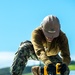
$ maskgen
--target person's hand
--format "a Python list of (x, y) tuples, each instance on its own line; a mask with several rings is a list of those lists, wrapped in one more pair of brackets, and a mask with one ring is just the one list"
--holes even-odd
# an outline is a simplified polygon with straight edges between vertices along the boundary
[(63, 75), (64, 73), (67, 69), (67, 65), (63, 63), (63, 64), (60, 65), (60, 69), (59, 70), (61, 73)]
[(48, 74), (51, 74), (56, 75), (56, 68), (53, 64), (49, 64), (47, 70)]

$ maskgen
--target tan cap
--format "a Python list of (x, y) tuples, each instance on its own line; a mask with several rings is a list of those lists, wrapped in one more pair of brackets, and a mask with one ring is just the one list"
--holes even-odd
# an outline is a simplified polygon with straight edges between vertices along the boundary
[(46, 16), (43, 20), (41, 24), (42, 25), (42, 29), (44, 33), (45, 36), (47, 37), (54, 38), (59, 36), (60, 26), (59, 19), (55, 16), (51, 15), (47, 15), (49, 16)]

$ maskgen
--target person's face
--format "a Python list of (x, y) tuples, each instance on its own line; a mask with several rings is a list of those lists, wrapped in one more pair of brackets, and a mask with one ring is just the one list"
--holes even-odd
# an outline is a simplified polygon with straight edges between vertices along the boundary
[[(52, 42), (53, 39), (59, 36), (59, 29), (60, 31), (59, 27), (54, 27), (54, 29), (51, 25), (51, 27), (49, 26), (45, 26), (47, 27), (42, 27), (42, 30), (48, 42)], [(45, 30), (45, 28), (46, 28), (46, 29)]]
[(55, 38), (51, 37), (47, 37), (45, 36), (48, 42), (53, 42), (51, 41)]

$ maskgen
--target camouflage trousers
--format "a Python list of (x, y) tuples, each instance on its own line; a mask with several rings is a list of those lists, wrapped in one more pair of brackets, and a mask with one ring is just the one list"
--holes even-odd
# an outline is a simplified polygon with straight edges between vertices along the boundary
[[(38, 59), (34, 51), (34, 50), (33, 46), (31, 42), (27, 40), (28, 41), (22, 42), (21, 43), (18, 49), (18, 50), (15, 54), (15, 56), (11, 67), (10, 68), (11, 75), (22, 75), (22, 73), (26, 65), (28, 60), (30, 59), (28, 58), (32, 58), (34, 60), (38, 60)], [(60, 57), (57, 55), (56, 56), (50, 57), (49, 57), (51, 61), (55, 64), (58, 62), (62, 61)], [(69, 68), (67, 68), (67, 70), (65, 74), (63, 75), (69, 75)]]

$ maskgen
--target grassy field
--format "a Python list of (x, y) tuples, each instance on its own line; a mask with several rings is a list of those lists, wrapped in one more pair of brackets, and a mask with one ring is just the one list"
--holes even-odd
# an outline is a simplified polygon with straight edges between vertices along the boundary
[(75, 70), (75, 65), (69, 65), (69, 69), (71, 70)]
[(22, 74), (25, 75), (34, 75), (32, 73), (28, 73), (26, 74)]

